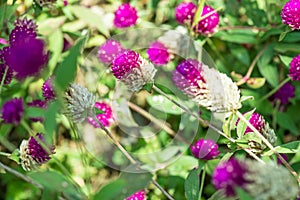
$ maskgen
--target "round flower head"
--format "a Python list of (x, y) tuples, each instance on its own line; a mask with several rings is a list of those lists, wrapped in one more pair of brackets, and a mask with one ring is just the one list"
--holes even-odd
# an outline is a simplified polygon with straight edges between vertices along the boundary
[[(4, 64), (0, 64), (0, 83), (3, 79), (4, 77), (4, 85), (8, 85), (11, 81), (13, 76), (13, 72), (9, 67)], [(5, 78), (4, 76), (5, 74)]]
[(300, 53), (299, 55), (293, 58), (290, 64), (289, 75), (292, 79), (293, 80), (295, 80), (300, 81)]
[(63, 113), (70, 118), (75, 123), (80, 123), (84, 121), (88, 117), (92, 117), (94, 114), (95, 97), (92, 93), (88, 91), (88, 89), (78, 84), (71, 84), (71, 85), (67, 90), (65, 94), (65, 99), (67, 111)]
[(141, 90), (144, 85), (149, 82), (153, 80), (156, 70), (153, 65), (153, 64), (149, 62), (140, 56), (137, 52), (130, 50), (126, 50), (118, 55), (114, 60), (111, 68), (112, 72), (116, 78), (120, 80), (127, 86), (130, 91), (135, 92)]
[[(27, 103), (27, 106), (32, 107), (42, 108), (45, 109), (47, 105), (46, 106), (46, 101), (38, 100), (34, 100), (31, 102)], [(40, 117), (33, 117), (29, 119), (34, 122), (39, 122), (37, 121), (43, 122), (44, 120), (44, 118)]]
[(212, 7), (204, 5), (206, 6), (203, 7), (202, 15), (201, 15), (202, 17), (208, 15), (208, 16), (203, 19), (199, 21), (195, 28), (197, 32), (202, 33), (200, 34), (206, 35), (211, 34), (215, 32), (218, 26), (219, 22), (219, 15), (217, 12), (216, 13)]
[(139, 191), (126, 198), (126, 200), (145, 200), (146, 199), (145, 192), (146, 191), (143, 190)]
[(189, 59), (180, 63), (176, 68), (173, 74), (173, 80), (176, 86), (193, 99), (197, 103), (201, 106), (205, 107), (213, 112), (230, 112), (234, 110), (238, 110), (241, 106), (240, 99), (240, 93), (238, 89), (236, 84), (232, 82), (232, 80), (224, 74), (217, 71), (217, 70), (209, 68), (205, 64), (201, 63), (196, 60)]
[(212, 176), (212, 182), (216, 189), (221, 190), (225, 193), (226, 196), (233, 196), (236, 194), (235, 190), (238, 186), (239, 187), (244, 189), (246, 185), (248, 182), (246, 179), (246, 174), (248, 170), (248, 169), (245, 163), (241, 161), (239, 161), (233, 158), (232, 158), (227, 161), (220, 163), (215, 169)]
[(18, 125), (19, 124), (24, 113), (23, 103), (23, 99), (21, 98), (16, 98), (12, 99), (3, 104), (2, 109), (2, 116), (1, 116), (5, 124), (6, 123), (10, 123), (16, 125)]
[(175, 12), (175, 16), (177, 21), (181, 24), (187, 24), (191, 25), (195, 14), (197, 9), (197, 6), (192, 2), (182, 2), (176, 7)]
[(42, 93), (44, 98), (45, 98), (46, 101), (49, 101), (55, 99), (56, 97), (53, 86), (52, 79), (53, 78), (48, 78), (44, 83), (42, 87), (42, 89), (43, 93)]
[(136, 22), (138, 18), (136, 9), (129, 4), (127, 3), (123, 3), (123, 4), (119, 6), (117, 10), (114, 12), (115, 16), (114, 21), (114, 25), (119, 28), (123, 28), (133, 26)]
[(170, 55), (166, 46), (162, 43), (158, 41), (154, 41), (156, 42), (151, 43), (150, 47), (147, 49), (147, 53), (150, 61), (155, 64), (158, 65), (163, 65), (167, 64), (170, 60)]
[(269, 100), (274, 101), (275, 101), (279, 100), (281, 105), (285, 105), (289, 103), (289, 99), (295, 97), (295, 87), (290, 83), (285, 83), (280, 89), (269, 98)]
[(283, 23), (288, 25), (293, 30), (299, 30), (300, 28), (300, 15), (299, 11), (300, 9), (300, 1), (298, 0), (291, 0), (287, 2), (282, 9), (281, 13), (282, 21)]
[[(104, 102), (96, 102), (95, 104), (95, 108), (97, 108), (99, 110), (103, 111), (103, 113), (99, 114), (96, 116), (99, 121), (106, 127), (110, 126), (110, 125), (113, 121), (113, 113), (111, 108), (110, 105)], [(99, 128), (100, 126), (92, 117), (88, 117), (88, 122), (94, 126), (95, 128)]]
[(31, 38), (34, 39), (36, 38), (37, 34), (37, 27), (36, 23), (32, 20), (29, 20), (25, 17), (24, 19), (18, 18), (15, 22), (15, 27), (10, 34), (9, 39), (11, 47), (18, 43)]
[[(257, 113), (253, 113), (250, 118), (249, 121), (260, 133), (263, 129), (265, 124), (264, 118), (261, 115)], [(246, 134), (250, 132), (253, 132), (250, 127), (247, 126), (247, 127), (244, 134)]]
[(117, 41), (113, 40), (107, 40), (105, 43), (100, 46), (98, 52), (98, 56), (100, 61), (106, 64), (110, 64), (116, 56), (124, 50), (124, 49), (121, 44)]
[[(43, 134), (39, 133), (34, 137), (30, 137), (29, 140), (23, 140), (20, 146), (20, 156), (21, 164), (24, 170), (29, 171), (36, 168), (41, 165), (45, 163), (51, 159), (49, 155), (54, 154), (55, 147), (53, 146), (49, 146), (49, 145), (45, 143), (45, 140)], [(46, 147), (47, 149), (43, 148)], [(41, 143), (42, 141), (43, 145)]]
[(214, 141), (209, 139), (205, 140), (203, 139), (199, 139), (195, 144), (190, 147), (192, 153), (196, 158), (206, 160), (210, 160), (216, 158), (220, 153), (218, 150), (218, 146)]

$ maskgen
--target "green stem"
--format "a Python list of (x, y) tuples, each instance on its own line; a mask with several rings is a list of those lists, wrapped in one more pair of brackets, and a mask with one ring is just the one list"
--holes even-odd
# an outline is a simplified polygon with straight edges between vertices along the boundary
[(285, 84), (291, 80), (291, 77), (288, 77), (283, 81), (276, 87), (267, 94), (260, 99), (259, 102), (260, 102), (268, 98), (274, 94), (276, 92)]
[(202, 172), (201, 180), (199, 194), (199, 198), (197, 199), (201, 200), (203, 191), (205, 178), (206, 174), (206, 163), (203, 167)]
[(2, 89), (5, 81), (8, 70), (8, 66), (6, 66), (2, 79), (0, 85), (0, 95), (2, 93)]
[(4, 152), (0, 152), (0, 155), (8, 157), (12, 155), (9, 153)]

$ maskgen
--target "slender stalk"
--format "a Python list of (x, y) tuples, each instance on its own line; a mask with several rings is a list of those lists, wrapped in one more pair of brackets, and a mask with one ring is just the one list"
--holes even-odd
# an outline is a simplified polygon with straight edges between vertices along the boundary
[(11, 168), (5, 165), (1, 162), (0, 163), (0, 167), (4, 169), (8, 172), (14, 175), (19, 178), (20, 178), (29, 183), (33, 185), (42, 190), (45, 188), (40, 184), (36, 182), (30, 178)]
[(0, 95), (2, 93), (2, 89), (5, 81), (8, 70), (8, 66), (6, 66), (2, 79), (0, 85)]
[(162, 193), (170, 200), (176, 200), (166, 192), (159, 184), (159, 183), (152, 179), (151, 182), (160, 190), (161, 190)]
[(269, 28), (260, 27), (244, 26), (223, 26), (218, 28), (219, 32), (221, 30), (229, 30), (240, 29), (245, 30), (260, 31), (267, 31), (268, 29)]
[(200, 185), (199, 196), (198, 200), (201, 200), (202, 196), (202, 195), (204, 184), (206, 173), (206, 164), (205, 164), (202, 171), (201, 181)]
[(276, 87), (267, 94), (260, 99), (259, 102), (260, 102), (270, 97), (271, 96), (277, 91), (285, 84), (291, 80), (291, 77), (288, 77), (284, 80)]
[(0, 152), (0, 155), (8, 157), (12, 155), (9, 153), (4, 152)]
[(291, 173), (293, 175), (297, 178), (298, 182), (298, 175), (285, 159), (280, 155), (272, 145), (250, 122), (238, 111), (236, 111), (237, 116), (244, 122), (245, 122), (248, 127), (263, 141), (266, 145), (281, 161)]

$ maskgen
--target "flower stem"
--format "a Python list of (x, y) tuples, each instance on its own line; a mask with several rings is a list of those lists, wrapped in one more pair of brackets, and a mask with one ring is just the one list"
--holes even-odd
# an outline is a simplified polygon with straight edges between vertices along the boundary
[(263, 141), (266, 145), (281, 161), (291, 173), (293, 175), (297, 178), (298, 182), (298, 175), (285, 159), (280, 155), (268, 140), (252, 125), (239, 111), (236, 111), (237, 116), (244, 122), (245, 122), (248, 127)]
[(201, 181), (200, 185), (199, 196), (198, 200), (201, 200), (202, 196), (202, 195), (204, 184), (206, 173), (206, 163), (203, 167), (202, 172)]
[(288, 77), (284, 80), (276, 87), (267, 94), (260, 99), (259, 102), (260, 102), (268, 98), (281, 88), (282, 86), (291, 80), (291, 77)]
[(9, 153), (4, 152), (0, 152), (0, 155), (8, 157), (12, 155)]
[(151, 182), (160, 190), (161, 190), (162, 193), (170, 200), (176, 200), (171, 196), (169, 196), (171, 195), (167, 193), (159, 184), (159, 183), (152, 179)]
[(0, 95), (2, 93), (2, 89), (5, 81), (8, 70), (8, 66), (6, 66), (2, 79), (0, 85)]

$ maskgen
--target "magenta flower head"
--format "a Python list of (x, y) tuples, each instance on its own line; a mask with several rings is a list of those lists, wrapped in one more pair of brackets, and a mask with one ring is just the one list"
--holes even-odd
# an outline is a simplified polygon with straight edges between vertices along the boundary
[(147, 50), (147, 53), (150, 61), (155, 64), (158, 65), (163, 65), (167, 64), (170, 60), (171, 56), (168, 51), (168, 48), (162, 43), (158, 41), (153, 41), (150, 46)]
[(139, 191), (126, 198), (126, 200), (145, 200), (146, 199), (145, 192), (146, 191), (143, 190)]
[(129, 4), (127, 3), (123, 3), (123, 4), (119, 6), (117, 10), (114, 12), (115, 16), (114, 21), (114, 25), (118, 28), (124, 28), (132, 26), (135, 24), (138, 18), (137, 12), (136, 9)]
[(177, 21), (181, 24), (187, 24), (191, 25), (195, 14), (197, 9), (197, 6), (192, 2), (182, 2), (176, 7), (175, 12), (175, 16)]
[[(4, 64), (0, 64), (0, 83), (3, 79), (4, 77), (4, 85), (8, 85), (11, 81), (13, 76), (13, 72), (9, 67)], [(5, 78), (4, 76), (5, 74)]]
[(283, 106), (289, 103), (289, 100), (294, 97), (295, 97), (295, 87), (290, 83), (285, 83), (280, 89), (269, 98), (269, 100), (276, 102), (278, 99), (280, 102), (281, 106)]
[(55, 153), (55, 146), (50, 145), (46, 144), (44, 137), (44, 135), (40, 133), (37, 133), (35, 137), (30, 137), (29, 140), (23, 140), (20, 146), (20, 154), (21, 164), (24, 170), (29, 171), (36, 168), (50, 160), (50, 155)]
[[(265, 121), (263, 117), (259, 114), (257, 113), (253, 113), (250, 118), (249, 121), (260, 133), (262, 131), (265, 125)], [(247, 127), (244, 134), (246, 134), (250, 132), (254, 132), (250, 129), (251, 128), (247, 126)]]
[(292, 59), (291, 63), (290, 64), (289, 75), (292, 79), (292, 80), (296, 81), (294, 80), (300, 81), (300, 54), (298, 55)]
[(118, 41), (114, 40), (107, 40), (106, 42), (99, 47), (98, 53), (98, 57), (100, 61), (106, 64), (110, 64), (116, 56), (124, 50), (124, 49), (120, 43)]
[(53, 80), (51, 77), (47, 79), (44, 83), (42, 87), (42, 89), (43, 93), (42, 93), (44, 98), (45, 98), (46, 101), (50, 101), (55, 99), (56, 97), (53, 85)]
[(215, 159), (220, 153), (218, 150), (218, 146), (213, 140), (207, 139), (199, 139), (195, 144), (190, 147), (190, 149), (195, 158), (201, 159), (204, 160), (208, 160)]
[[(33, 107), (46, 109), (47, 106), (46, 101), (40, 100), (33, 100), (32, 102), (28, 102), (27, 105), (29, 107)], [(33, 117), (29, 119), (34, 122), (39, 122), (37, 121), (43, 122), (44, 120), (44, 118), (40, 117)]]
[(223, 190), (226, 196), (233, 196), (236, 194), (235, 190), (237, 187), (244, 188), (248, 182), (246, 178), (246, 174), (248, 170), (246, 165), (244, 162), (234, 159), (236, 158), (232, 158), (227, 161), (220, 163), (215, 169), (212, 176), (212, 181), (215, 188), (219, 190)]
[(293, 30), (299, 30), (300, 28), (300, 15), (299, 11), (300, 9), (300, 1), (298, 0), (291, 0), (287, 2), (282, 9), (281, 13), (282, 21), (283, 23), (288, 25)]
[(176, 86), (186, 94), (194, 101), (200, 105), (214, 112), (230, 112), (238, 109), (241, 107), (240, 98), (240, 93), (238, 89), (236, 84), (232, 82), (230, 78), (214, 69), (210, 68), (202, 63), (192, 59), (188, 59), (180, 63), (176, 68), (173, 73), (173, 81)]
[(130, 91), (135, 92), (141, 90), (144, 85), (149, 82), (153, 81), (154, 76), (156, 72), (156, 70), (153, 65), (153, 64), (141, 57), (141, 55), (134, 51), (130, 50), (126, 50), (118, 55), (114, 60), (112, 64), (111, 70), (115, 77), (121, 81), (127, 86)]
[(32, 20), (29, 20), (25, 17), (24, 19), (18, 18), (15, 22), (15, 27), (10, 34), (9, 39), (10, 45), (13, 46), (18, 43), (31, 38), (31, 39), (35, 39), (37, 36), (37, 27), (36, 23)]
[[(95, 108), (101, 111), (103, 111), (103, 113), (99, 114), (96, 115), (97, 119), (106, 127), (110, 126), (113, 121), (113, 113), (111, 108), (110, 105), (104, 102), (96, 102), (95, 104)], [(95, 128), (99, 128), (100, 126), (92, 117), (88, 117), (88, 122), (94, 126)]]
[(4, 122), (5, 123), (17, 125), (19, 124), (24, 113), (23, 103), (23, 99), (21, 98), (15, 98), (10, 100), (9, 100), (3, 104), (1, 111), (2, 112), (2, 116), (1, 116)]
[(198, 32), (204, 35), (212, 34), (212, 33), (216, 32), (217, 28), (218, 28), (219, 20), (219, 15), (212, 7), (208, 6), (205, 5), (202, 12), (202, 17), (207, 15), (208, 16), (199, 21), (195, 28), (197, 32)]

